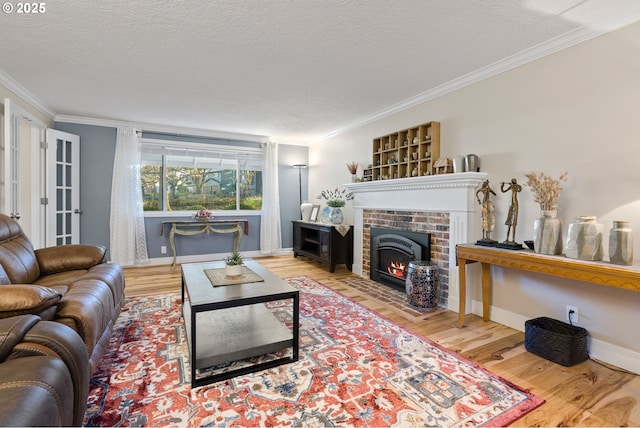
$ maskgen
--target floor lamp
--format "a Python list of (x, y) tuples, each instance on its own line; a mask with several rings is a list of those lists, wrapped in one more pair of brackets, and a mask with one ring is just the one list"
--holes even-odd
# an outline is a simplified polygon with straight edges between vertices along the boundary
[[(306, 168), (309, 167), (305, 164), (295, 164), (294, 163), (293, 168), (298, 169), (299, 187), (299, 206), (301, 206), (302, 202), (302, 191), (301, 170)], [(300, 209), (300, 217), (302, 220), (302, 213)]]

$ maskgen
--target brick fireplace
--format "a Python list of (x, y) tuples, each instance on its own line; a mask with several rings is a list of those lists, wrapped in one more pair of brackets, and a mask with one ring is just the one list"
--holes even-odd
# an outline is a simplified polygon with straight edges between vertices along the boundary
[(363, 238), (362, 275), (372, 278), (370, 262), (371, 256), (371, 227), (384, 229), (417, 232), (431, 235), (430, 255), (423, 255), (422, 259), (432, 261), (440, 267), (441, 298), (439, 300), (439, 305), (446, 306), (448, 294), (449, 244), (449, 213), (412, 211), (378, 210), (363, 210)]
[[(458, 277), (455, 256), (455, 244), (470, 242), (482, 237), (479, 219), (474, 213), (478, 208), (474, 193), (488, 174), (469, 172), (420, 177), (345, 184), (344, 187), (354, 194), (353, 209), (354, 237), (354, 249), (353, 272), (368, 278), (370, 269), (370, 227), (391, 228), (431, 233), (431, 260), (440, 266), (441, 292), (439, 304), (457, 312), (459, 301)], [(471, 300), (469, 291), (464, 297), (469, 304)]]

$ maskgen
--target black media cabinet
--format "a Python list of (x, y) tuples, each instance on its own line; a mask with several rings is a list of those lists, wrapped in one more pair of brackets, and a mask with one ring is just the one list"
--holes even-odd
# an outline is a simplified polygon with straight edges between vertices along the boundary
[(353, 261), (353, 226), (350, 226), (348, 233), (344, 236), (338, 232), (334, 226), (330, 224), (317, 223), (293, 220), (293, 247), (294, 257), (301, 255), (330, 265), (330, 272), (334, 272), (336, 264), (345, 264), (348, 269), (351, 270)]

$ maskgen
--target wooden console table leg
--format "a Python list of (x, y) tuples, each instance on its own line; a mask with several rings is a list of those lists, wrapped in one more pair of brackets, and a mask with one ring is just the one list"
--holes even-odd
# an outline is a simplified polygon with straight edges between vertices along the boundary
[(171, 266), (172, 269), (175, 268), (176, 262), (176, 257), (175, 238), (175, 234), (177, 230), (177, 227), (175, 223), (174, 223), (171, 228), (169, 237), (170, 245), (172, 252), (173, 258)]
[(239, 252), (241, 240), (242, 240), (243, 229), (241, 228), (242, 224), (238, 223), (235, 227), (235, 234), (233, 246), (233, 251), (235, 252)]
[(458, 258), (459, 272), (459, 314), (458, 327), (461, 328), (464, 326), (464, 321), (466, 309), (466, 259)]
[(491, 285), (491, 266), (487, 263), (481, 262), (482, 270), (482, 291), (483, 313), (483, 321), (489, 321), (489, 309), (490, 305)]

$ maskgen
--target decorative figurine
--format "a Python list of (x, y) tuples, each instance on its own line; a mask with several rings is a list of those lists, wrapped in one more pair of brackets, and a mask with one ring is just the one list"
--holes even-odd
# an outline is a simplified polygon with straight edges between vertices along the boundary
[[(491, 194), (496, 195), (496, 193), (491, 189), (488, 178), (483, 183), (480, 189), (476, 193), (476, 198), (481, 207), (481, 211), (483, 234), (482, 239), (476, 242), (477, 245), (488, 246), (496, 246), (498, 242), (489, 237), (495, 226), (494, 204), (490, 199)], [(482, 198), (478, 195), (482, 194)]]
[[(512, 249), (514, 250), (523, 248), (521, 244), (515, 241), (517, 223), (518, 213), (518, 205), (517, 194), (522, 190), (522, 186), (518, 184), (516, 179), (512, 178), (510, 183), (502, 182), (501, 185), (501, 192), (504, 193), (510, 191), (512, 192), (511, 202), (505, 224), (508, 226), (507, 231), (507, 239), (503, 242), (496, 245), (500, 248)], [(509, 239), (511, 233), (513, 239)]]

